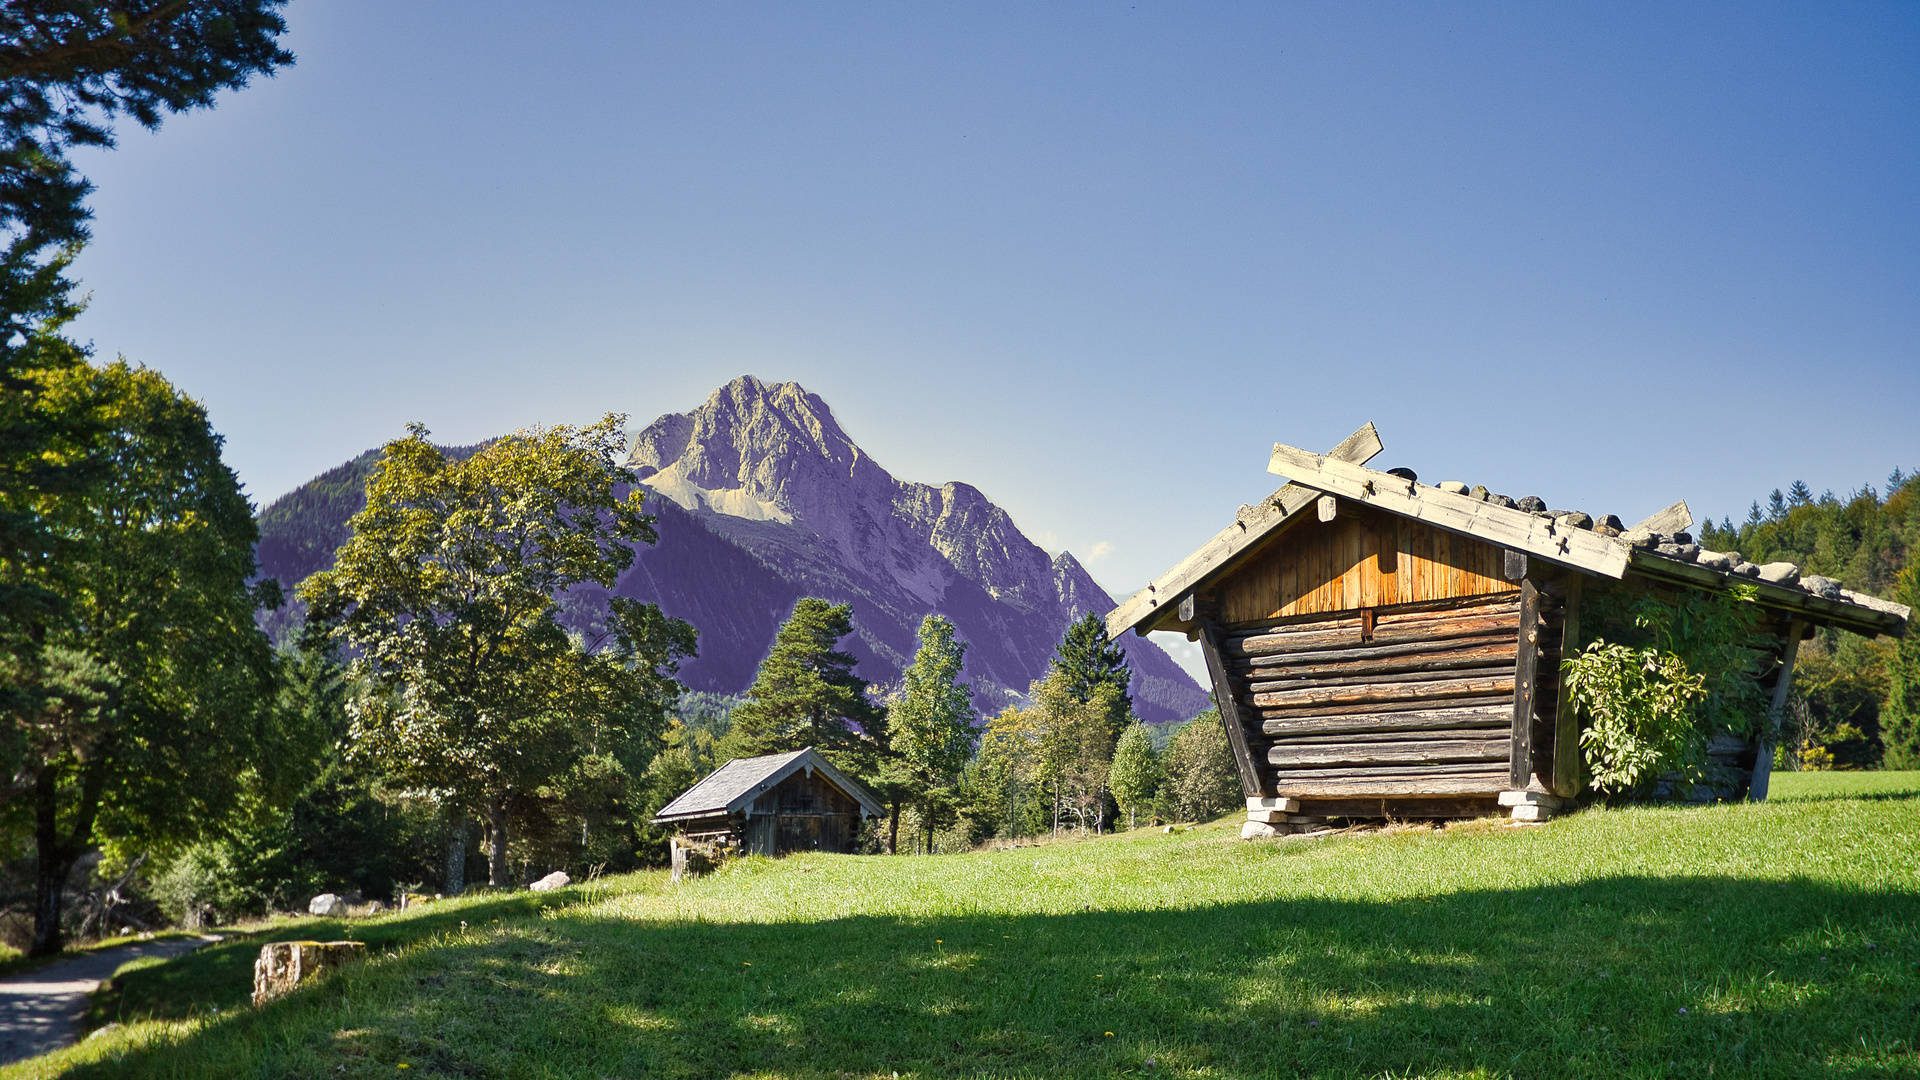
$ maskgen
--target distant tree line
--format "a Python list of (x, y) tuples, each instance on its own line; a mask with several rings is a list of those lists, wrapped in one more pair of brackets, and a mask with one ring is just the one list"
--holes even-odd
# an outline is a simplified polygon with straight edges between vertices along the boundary
[[(1835, 578), (1848, 588), (1920, 609), (1920, 565), (1912, 556), (1920, 547), (1920, 475), (1897, 470), (1886, 481), (1884, 493), (1868, 484), (1842, 498), (1829, 491), (1816, 496), (1800, 481), (1753, 504), (1744, 522), (1707, 523), (1700, 531), (1700, 542), (1711, 549), (1737, 551), (1751, 562), (1792, 561), (1808, 573)], [(1824, 630), (1801, 647), (1794, 677), (1795, 696), (1778, 764), (1792, 768), (1920, 768), (1920, 632), (1910, 631), (1904, 638), (1868, 640), (1844, 631)]]

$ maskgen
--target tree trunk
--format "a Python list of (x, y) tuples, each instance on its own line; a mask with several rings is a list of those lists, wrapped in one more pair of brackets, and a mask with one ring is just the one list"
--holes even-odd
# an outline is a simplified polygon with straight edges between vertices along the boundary
[(36, 776), (34, 789), (36, 862), (33, 936), (29, 955), (37, 958), (59, 954), (65, 945), (61, 920), (66, 880), (85, 845), (90, 841), (107, 771), (105, 751), (81, 766), (79, 801), (72, 826), (64, 840), (59, 830), (59, 766), (47, 763)]
[(504, 887), (511, 884), (511, 875), (507, 860), (508, 827), (506, 813), (507, 799), (497, 795), (490, 798), (488, 803), (489, 847), (489, 884), (495, 887)]
[(889, 855), (897, 854), (897, 845), (901, 807), (901, 800), (896, 796), (891, 802), (887, 850)]
[(461, 895), (465, 887), (466, 842), (469, 816), (462, 809), (454, 816), (452, 837), (448, 843), (445, 890), (448, 896)]

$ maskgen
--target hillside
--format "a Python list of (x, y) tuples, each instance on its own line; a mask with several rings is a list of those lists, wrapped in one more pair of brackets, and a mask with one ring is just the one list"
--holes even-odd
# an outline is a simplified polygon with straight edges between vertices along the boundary
[[(659, 517), (660, 544), (644, 548), (612, 592), (658, 604), (700, 630), (700, 657), (683, 667), (682, 678), (693, 689), (727, 693), (743, 691), (796, 598), (811, 595), (854, 605), (856, 634), (848, 643), (864, 678), (889, 684), (912, 657), (918, 623), (929, 611), (949, 617), (968, 644), (967, 673), (982, 709), (995, 709), (1039, 677), (1067, 624), (1087, 611), (1107, 611), (1114, 602), (1070, 553), (1051, 558), (977, 488), (957, 481), (937, 487), (896, 479), (861, 450), (838, 424), (825, 402), (794, 383), (768, 384), (746, 375), (715, 391), (698, 410), (659, 417), (636, 437), (629, 462), (655, 494), (648, 508)], [(362, 502), (361, 487), (378, 454), (369, 451), (277, 500), (260, 514), (262, 569), (288, 587), (326, 565)], [(1149, 723), (1185, 720), (1206, 708), (1206, 694), (1156, 644), (1129, 637), (1136, 711)], [(566, 601), (567, 618), (585, 625), (604, 607), (605, 594), (583, 589)], [(276, 630), (299, 617), (291, 610), (276, 617)]]
[(1782, 775), (1774, 803), (1588, 811), (1529, 829), (1484, 823), (1244, 843), (1223, 825), (934, 857), (803, 856), (739, 862), (718, 875), (675, 887), (653, 873), (553, 896), (483, 894), (351, 924), (302, 918), (273, 929), (273, 938), (355, 936), (379, 958), (261, 1010), (243, 1006), (259, 937), (241, 937), (164, 968), (123, 973), (95, 1015), (134, 1023), (3, 1076), (230, 1077), (833, 1077), (1117, 1076), (1174, 1077), (1915, 1076), (1920, 980), (1920, 774)]

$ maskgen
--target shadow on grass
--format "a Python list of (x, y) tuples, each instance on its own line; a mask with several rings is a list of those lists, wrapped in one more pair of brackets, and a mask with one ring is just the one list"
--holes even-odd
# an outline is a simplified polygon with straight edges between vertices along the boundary
[(512, 893), (495, 899), (469, 903), (394, 920), (309, 919), (254, 932), (221, 930), (225, 940), (163, 964), (137, 969), (112, 980), (92, 999), (86, 1027), (133, 1019), (177, 1020), (242, 1006), (250, 1002), (255, 962), (264, 943), (292, 940), (352, 940), (365, 942), (370, 953), (378, 955), (458, 930), (465, 924), (526, 917), (574, 899), (563, 894)]
[(470, 930), (207, 1026), (181, 1039), (68, 1074), (87, 1077), (218, 1075), (310, 1077), (408, 1077), (833, 1075), (1262, 1076), (1920, 1076), (1920, 896), (1730, 879), (1627, 877), (1560, 887), (1457, 893), (1385, 902), (1310, 900), (1232, 904), (1185, 911), (1096, 911), (1060, 916), (853, 917), (795, 924), (627, 921), (573, 911), (483, 927), (469, 908)]

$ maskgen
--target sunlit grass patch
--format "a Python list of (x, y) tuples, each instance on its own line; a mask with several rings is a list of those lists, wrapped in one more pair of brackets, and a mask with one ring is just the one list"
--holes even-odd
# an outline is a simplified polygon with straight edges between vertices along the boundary
[[(130, 1025), (113, 1062), (84, 1047), (45, 1075), (326, 1077), (473, 1076), (1323, 1076), (1912, 1076), (1920, 1006), (1920, 810), (1907, 799), (1843, 797), (1703, 808), (1651, 807), (1589, 811), (1536, 828), (1415, 828), (1252, 843), (1238, 841), (1231, 820), (1172, 835), (1148, 832), (930, 859), (823, 856), (746, 860), (708, 878), (670, 887), (660, 874), (618, 879), (593, 898), (482, 897), (354, 925), (376, 954), (366, 963), (260, 1010), (230, 1010), (183, 1025)], [(247, 980), (222, 957), (251, 957), (260, 937), (229, 949), (126, 975), (122, 1002), (155, 1001), (155, 1016), (244, 997)], [(304, 921), (272, 932), (321, 937)]]

